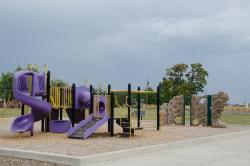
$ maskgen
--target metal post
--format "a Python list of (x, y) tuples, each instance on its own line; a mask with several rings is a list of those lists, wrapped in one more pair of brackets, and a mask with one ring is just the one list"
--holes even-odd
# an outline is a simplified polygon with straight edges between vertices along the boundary
[[(44, 132), (45, 130), (45, 119), (42, 119), (41, 122), (41, 131)], [(42, 96), (42, 100), (45, 100), (46, 98), (46, 96)]]
[[(63, 108), (59, 108), (59, 119), (62, 120), (63, 116)], [(63, 90), (61, 87), (60, 91), (60, 95), (61, 93), (60, 98), (60, 104), (62, 107), (63, 102), (62, 98), (63, 100), (62, 96)]]
[(182, 125), (185, 126), (185, 101), (186, 103), (185, 97), (187, 96), (183, 95), (183, 110), (182, 121)]
[(45, 120), (43, 118), (41, 121), (41, 131), (44, 132), (45, 130), (45, 126), (44, 128), (45, 122)]
[(194, 125), (193, 124), (192, 117), (192, 95), (188, 96), (190, 97), (190, 126)]
[(75, 105), (75, 99), (76, 87), (74, 83), (73, 82), (72, 89), (72, 110), (71, 108), (72, 114), (72, 127), (74, 127), (75, 123), (75, 110), (76, 112)]
[(128, 104), (128, 120), (130, 123), (130, 113), (131, 109), (130, 111), (131, 105), (131, 97), (132, 99), (131, 92), (131, 85), (129, 82), (128, 87), (128, 102), (127, 100)]
[(94, 86), (90, 85), (90, 91), (91, 97), (91, 101), (90, 114), (92, 114), (94, 109), (93, 106), (94, 108), (94, 102), (93, 104), (94, 100), (94, 94), (93, 87)]
[(110, 136), (113, 137), (114, 135), (114, 95), (111, 91), (111, 112), (110, 127)]
[(83, 108), (82, 111), (82, 119), (85, 120), (85, 108)]
[[(108, 132), (112, 131), (111, 130), (111, 119), (109, 117), (108, 126)], [(111, 85), (109, 83), (108, 88), (108, 95), (112, 94), (111, 93)]]
[[(140, 93), (137, 94), (137, 127), (140, 127), (140, 116), (141, 118), (140, 111), (141, 106), (140, 103), (140, 99), (141, 101), (140, 97)], [(140, 87), (138, 87), (138, 92), (140, 91)]]
[[(46, 90), (47, 88), (47, 102), (50, 103), (50, 71), (48, 71), (47, 74), (47, 83), (46, 86), (47, 84)], [(46, 117), (45, 124), (45, 128), (46, 132), (49, 132), (50, 130), (50, 125), (49, 127), (50, 119), (50, 115)]]
[(211, 126), (212, 124), (212, 95), (208, 95), (207, 98), (207, 126)]
[(157, 86), (157, 130), (160, 130), (160, 88), (161, 87)]
[(22, 102), (21, 104), (21, 115), (24, 115), (25, 114), (24, 110), (25, 112), (25, 106)]

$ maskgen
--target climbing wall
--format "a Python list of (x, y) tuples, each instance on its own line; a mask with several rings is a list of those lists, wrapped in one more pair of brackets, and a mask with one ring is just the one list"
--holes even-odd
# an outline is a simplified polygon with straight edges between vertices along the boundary
[(160, 111), (160, 118), (161, 122), (160, 123), (164, 125), (164, 124), (175, 125), (182, 125), (183, 120), (182, 115), (183, 117), (184, 105), (184, 96), (182, 95), (178, 96), (176, 96), (171, 99), (169, 103), (165, 103), (161, 106)]
[(214, 127), (225, 128), (226, 126), (226, 124), (225, 123), (221, 121), (222, 112), (224, 111), (224, 106), (226, 106), (229, 99), (229, 97), (226, 93), (222, 92), (218, 92), (220, 93), (213, 95), (212, 100), (212, 126)]
[(191, 122), (192, 124), (190, 125), (199, 126), (206, 126), (207, 124), (207, 96), (192, 96), (191, 111)]
[[(182, 94), (181, 96), (177, 96), (170, 100), (170, 101), (171, 102), (162, 104), (160, 108), (160, 125), (182, 125), (183, 120), (184, 102), (184, 97)], [(208, 116), (208, 97), (206, 96), (192, 96), (190, 109), (191, 119), (191, 125), (196, 126), (207, 126)], [(212, 105), (211, 109), (212, 117), (212, 126), (214, 127), (218, 127), (222, 128), (227, 126), (226, 125), (225, 123), (221, 121), (221, 117), (222, 113), (224, 110), (224, 106), (226, 106), (229, 99), (228, 95), (227, 94), (223, 92), (219, 92), (219, 93), (212, 95)]]

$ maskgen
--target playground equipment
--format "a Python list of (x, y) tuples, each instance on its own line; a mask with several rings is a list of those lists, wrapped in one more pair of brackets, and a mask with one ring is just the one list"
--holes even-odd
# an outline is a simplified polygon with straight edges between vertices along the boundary
[(83, 120), (78, 124), (74, 127), (70, 129), (67, 133), (68, 137), (71, 138), (76, 138), (85, 139), (87, 138), (99, 128), (104, 124), (109, 121), (108, 102), (108, 96), (103, 96), (95, 95), (93, 99), (94, 103), (93, 104), (94, 112), (87, 117), (87, 119)]
[[(50, 87), (50, 100), (52, 107), (52, 109), (50, 117), (50, 122), (49, 124), (50, 128), (50, 132), (61, 133), (67, 132), (70, 128), (71, 126), (71, 122), (68, 120), (62, 120), (62, 111), (67, 109), (71, 107), (71, 88), (69, 87)], [(58, 116), (58, 112), (59, 112), (60, 118), (59, 120)]]
[(183, 95), (179, 96), (176, 96), (172, 98), (169, 102), (170, 103), (164, 103), (161, 107), (162, 113), (164, 110), (166, 114), (165, 116), (163, 115), (165, 119), (165, 123), (161, 122), (164, 124), (167, 124), (182, 125), (184, 120), (184, 115), (183, 117), (184, 111), (184, 99)]
[[(123, 134), (130, 137), (134, 135), (135, 130), (143, 130), (140, 126), (140, 94), (145, 93), (157, 93), (157, 115), (159, 115), (159, 87), (156, 92), (146, 91), (131, 91), (131, 84), (128, 85), (128, 90), (115, 90), (111, 91), (111, 86), (108, 84), (108, 94), (101, 95), (99, 94), (94, 94), (93, 88), (90, 84), (90, 87), (82, 86), (76, 87), (74, 83), (71, 87), (51, 87), (50, 82), (50, 70), (45, 73), (38, 73), (30, 71), (23, 71), (21, 72), (16, 72), (14, 76), (14, 82), (13, 91), (15, 99), (22, 103), (22, 107), (21, 116), (15, 119), (11, 127), (11, 131), (18, 133), (29, 131), (33, 136), (34, 128), (34, 122), (41, 121), (41, 131), (46, 132), (62, 133), (67, 132), (67, 136), (70, 138), (76, 138), (85, 139), (90, 137), (92, 133), (93, 133), (104, 124), (108, 121), (108, 131), (113, 138), (114, 134), (114, 121), (123, 128)], [(128, 113), (128, 117), (114, 117), (114, 94), (118, 92), (127, 93), (126, 104)], [(139, 102), (138, 101), (137, 120), (137, 127), (135, 124), (136, 121), (134, 112), (133, 117), (134, 120), (132, 124), (131, 97), (132, 92), (138, 94)], [(31, 113), (24, 116), (24, 105), (31, 107)], [(69, 120), (63, 120), (63, 111), (66, 110)], [(159, 116), (157, 116), (157, 130), (159, 130)], [(86, 113), (88, 113), (86, 118)]]
[[(114, 129), (115, 124), (123, 129), (121, 133), (115, 133), (121, 136), (125, 136), (130, 137), (134, 136), (136, 131), (143, 131), (145, 127), (141, 123), (143, 113), (146, 114), (146, 111), (142, 112), (141, 101), (141, 97), (146, 94), (146, 101), (148, 101), (149, 94), (156, 94), (156, 100), (157, 104), (156, 111), (156, 129), (159, 130), (161, 125), (169, 124), (180, 125), (186, 125), (186, 112), (188, 112), (186, 104), (190, 102), (190, 125), (222, 127), (227, 127), (220, 119), (223, 108), (228, 100), (228, 95), (222, 92), (214, 95), (200, 96), (175, 96), (168, 104), (164, 103), (161, 107), (160, 113), (160, 91), (158, 86), (156, 91), (142, 91), (139, 86), (137, 90), (131, 90), (131, 84), (128, 84), (128, 90), (111, 90), (111, 85), (108, 85), (107, 94), (95, 93), (92, 86), (76, 86), (76, 85), (61, 87), (54, 87), (50, 85), (50, 70), (44, 73), (40, 73), (29, 71), (19, 71), (14, 74), (13, 92), (15, 99), (22, 103), (21, 111), (21, 115), (15, 119), (11, 125), (11, 131), (17, 133), (30, 132), (32, 136), (34, 132), (34, 123), (41, 120), (41, 129), (43, 132), (66, 133), (69, 138), (85, 139), (90, 137), (95, 131), (106, 123), (108, 123), (107, 130), (112, 138), (115, 134)], [(124, 103), (120, 105), (116, 96), (119, 93), (126, 94)], [(31, 113), (24, 115), (24, 105), (31, 107)], [(63, 114), (64, 110), (67, 114), (70, 120), (63, 120)], [(133, 101), (137, 102), (135, 109), (131, 106)], [(138, 100), (133, 100), (131, 96), (136, 96)], [(117, 107), (121, 109), (117, 114)], [(148, 105), (145, 106), (147, 111)]]
[[(45, 76), (46, 75), (28, 71), (24, 72), (16, 72), (14, 76), (13, 93), (15, 98), (20, 101), (24, 104), (30, 106), (32, 109), (31, 113), (26, 115), (22, 115), (16, 118), (13, 122), (11, 126), (11, 131), (19, 133), (29, 131), (33, 136), (34, 128), (34, 122), (41, 120), (49, 114), (51, 109), (51, 105), (47, 102), (43, 100), (38, 99), (37, 97), (41, 96), (40, 97), (45, 95)], [(32, 86), (29, 87), (29, 78), (31, 78), (32, 82)]]
[(184, 95), (173, 97), (175, 98), (171, 99), (169, 103), (164, 103), (161, 107), (161, 124), (178, 125), (185, 125), (186, 123), (186, 106), (187, 100), (189, 100), (190, 108), (189, 122), (190, 126), (210, 126), (223, 128), (227, 125), (220, 120), (221, 116), (221, 112), (224, 111), (224, 107), (229, 99), (227, 94), (223, 93), (224, 92), (219, 92), (218, 94), (203, 96), (184, 96)]
[[(85, 109), (91, 107), (90, 94), (90, 88), (83, 86), (76, 87), (74, 83), (71, 87), (49, 87), (50, 95), (50, 100), (52, 104), (52, 110), (49, 125), (46, 130), (48, 130), (51, 132), (66, 132), (77, 123), (81, 122), (85, 117)], [(66, 120), (62, 120), (63, 114), (63, 110), (65, 110), (70, 120), (70, 121)]]
[[(131, 137), (134, 136), (136, 131), (139, 130), (143, 130), (143, 126), (142, 128), (140, 123), (141, 119), (141, 94), (158, 94), (156, 95), (157, 101), (157, 107), (156, 112), (157, 116), (156, 121), (157, 130), (161, 129), (160, 128), (160, 124), (159, 119), (160, 121), (159, 114), (160, 107), (159, 96), (159, 87), (157, 87), (157, 91), (141, 91), (139, 86), (137, 90), (131, 90), (131, 84), (128, 84), (128, 90), (112, 90), (111, 93), (111, 136), (113, 136), (113, 124), (113, 120), (115, 120), (117, 124), (122, 127), (123, 132), (119, 134), (123, 136), (127, 136)], [(125, 100), (125, 104), (127, 107), (127, 117), (122, 116), (124, 115), (119, 115), (119, 117), (115, 117), (114, 115), (114, 111), (115, 103), (119, 108), (123, 108), (118, 104), (115, 94), (118, 93), (127, 93), (126, 99)], [(133, 111), (131, 106), (132, 100), (132, 94), (137, 94), (137, 103), (138, 101), (137, 107), (137, 111)], [(137, 120), (136, 117), (136, 112), (137, 114)]]

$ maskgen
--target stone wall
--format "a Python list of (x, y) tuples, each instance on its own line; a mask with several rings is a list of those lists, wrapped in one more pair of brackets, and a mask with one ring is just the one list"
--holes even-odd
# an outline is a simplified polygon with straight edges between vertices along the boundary
[(162, 122), (161, 120), (161, 124), (177, 125), (181, 125), (182, 123), (182, 117), (184, 109), (184, 99), (183, 95), (179, 96), (176, 96), (171, 99), (169, 103), (165, 103), (161, 106), (160, 111), (161, 118), (160, 119), (164, 121)]
[(192, 125), (201, 126), (206, 126), (207, 124), (207, 96), (192, 96), (191, 113), (191, 115)]
[(227, 126), (226, 125), (225, 123), (221, 121), (221, 117), (222, 113), (224, 110), (224, 106), (226, 106), (229, 99), (229, 97), (226, 93), (222, 92), (218, 92), (220, 93), (213, 95), (212, 102), (212, 126), (215, 127), (223, 128)]
[[(183, 119), (182, 119), (184, 108), (184, 97), (182, 94), (181, 96), (177, 96), (172, 98), (169, 103), (164, 103), (160, 108), (160, 124), (163, 125), (182, 125), (182, 123)], [(192, 125), (199, 126), (207, 126), (207, 96), (192, 96), (191, 102), (191, 117)], [(222, 113), (224, 110), (224, 106), (226, 106), (229, 99), (228, 95), (224, 92), (220, 92), (217, 94), (212, 95), (212, 126), (215, 127), (226, 127), (226, 124), (221, 121), (221, 117)]]

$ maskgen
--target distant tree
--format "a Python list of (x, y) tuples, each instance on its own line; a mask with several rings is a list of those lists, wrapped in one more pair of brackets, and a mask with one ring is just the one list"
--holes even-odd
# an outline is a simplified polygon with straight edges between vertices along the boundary
[(36, 64), (30, 64), (26, 65), (26, 67), (17, 66), (17, 69), (16, 67), (15, 72), (20, 71), (26, 71), (24, 70), (30, 71), (39, 72), (39, 66)]
[(203, 68), (202, 64), (199, 63), (191, 64), (190, 69), (188, 65), (181, 63), (182, 64), (177, 64), (170, 68), (166, 70), (166, 74), (164, 77), (162, 82), (160, 83), (161, 87), (161, 102), (169, 102), (172, 97), (179, 95), (185, 95), (198, 94), (199, 92), (203, 92), (205, 87), (207, 83), (208, 72)]
[(94, 95), (95, 94), (99, 95), (103, 95), (107, 92), (105, 92), (105, 88), (103, 84), (101, 83), (100, 83), (97, 88), (93, 88)]
[(54, 79), (52, 80), (51, 81), (51, 86), (56, 87), (62, 87), (69, 86), (67, 83), (62, 80), (58, 79)]
[(39, 72), (39, 66), (36, 64), (28, 64), (26, 67), (27, 70), (30, 71)]
[(13, 86), (13, 73), (9, 72), (5, 73), (2, 73), (0, 79), (0, 98), (6, 101), (9, 99), (11, 99), (9, 100), (13, 99), (13, 90), (12, 92)]
[(197, 95), (197, 93), (202, 92), (204, 92), (204, 89), (207, 84), (207, 80), (206, 79), (208, 76), (208, 72), (203, 68), (202, 64), (198, 63), (194, 64), (191, 64), (191, 71), (188, 72), (187, 77), (190, 88), (190, 89), (189, 93)]
[[(156, 94), (150, 93), (146, 94), (148, 93), (144, 94), (143, 95), (145, 99), (145, 104), (156, 104), (157, 100), (156, 99)], [(154, 91), (153, 88), (150, 87), (148, 83), (148, 87), (144, 90), (147, 91)]]
[(22, 66), (17, 66), (17, 69), (16, 67), (15, 72), (20, 71), (26, 70), (27, 69), (20, 67)]

